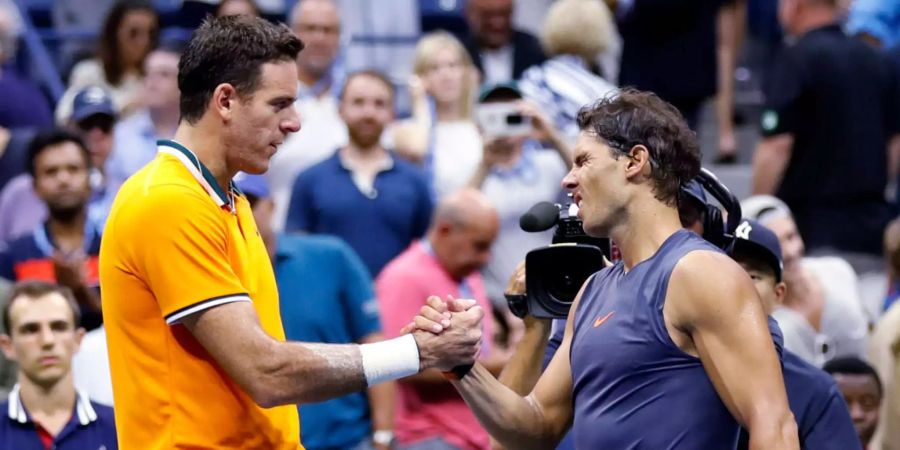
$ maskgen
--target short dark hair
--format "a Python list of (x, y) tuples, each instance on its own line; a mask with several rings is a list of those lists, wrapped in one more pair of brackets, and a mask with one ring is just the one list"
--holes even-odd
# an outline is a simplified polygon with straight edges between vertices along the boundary
[(35, 162), (38, 156), (51, 146), (55, 146), (67, 142), (71, 142), (77, 145), (81, 151), (87, 167), (90, 168), (92, 165), (90, 154), (82, 139), (77, 135), (69, 131), (62, 129), (54, 129), (46, 131), (40, 132), (30, 141), (27, 151), (26, 169), (32, 177), (36, 177), (36, 171)]
[(629, 88), (624, 88), (590, 105), (583, 107), (578, 114), (577, 123), (581, 130), (590, 133), (609, 146), (615, 157), (626, 154), (636, 145), (643, 145), (648, 149), (651, 159), (651, 177), (654, 182), (655, 197), (665, 203), (673, 206), (678, 204), (678, 194), (682, 187), (700, 172), (700, 150), (696, 134), (691, 130), (677, 109), (654, 94)]
[(206, 111), (210, 99), (217, 86), (224, 83), (232, 84), (240, 96), (251, 95), (258, 88), (262, 65), (268, 63), (294, 61), (304, 45), (284, 24), (276, 25), (256, 16), (229, 16), (217, 18), (207, 18), (192, 36), (179, 62), (178, 85), (181, 92), (180, 106), (182, 119), (192, 124), (197, 122)]
[[(159, 15), (148, 0), (121, 0), (116, 2), (109, 12), (104, 22), (99, 42), (98, 55), (101, 60), (106, 80), (113, 86), (118, 86), (121, 82), (127, 68), (123, 66), (121, 51), (118, 39), (118, 30), (127, 14), (136, 11), (143, 11), (152, 13), (156, 17), (157, 29), (159, 25)], [(151, 36), (151, 49), (155, 47), (158, 40), (158, 28)]]
[(346, 76), (340, 92), (340, 99), (343, 99), (348, 86), (353, 79), (360, 77), (370, 77), (379, 81), (387, 87), (389, 91), (392, 100), (395, 99), (396, 89), (391, 80), (384, 74), (376, 70), (369, 69), (352, 72)]
[(66, 287), (40, 280), (28, 280), (16, 283), (12, 288), (3, 305), (2, 314), (2, 324), (7, 335), (12, 335), (10, 313), (13, 302), (20, 297), (26, 297), (30, 299), (36, 299), (54, 293), (62, 295), (65, 299), (73, 314), (73, 324), (75, 328), (80, 327), (81, 312), (79, 307), (71, 290)]
[(824, 371), (832, 375), (836, 374), (867, 375), (871, 376), (875, 381), (878, 388), (879, 396), (883, 396), (883, 389), (881, 381), (875, 369), (865, 361), (857, 357), (848, 357), (840, 357), (829, 360), (823, 367)]

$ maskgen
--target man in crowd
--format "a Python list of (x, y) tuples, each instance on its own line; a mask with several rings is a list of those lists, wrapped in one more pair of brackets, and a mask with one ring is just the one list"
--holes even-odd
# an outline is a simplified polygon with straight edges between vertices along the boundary
[(0, 404), (4, 416), (0, 421), (0, 447), (7, 449), (44, 449), (75, 450), (104, 448), (111, 450), (118, 448), (113, 409), (93, 402), (84, 392), (76, 390), (71, 371), (72, 357), (78, 350), (84, 331), (79, 325), (80, 311), (71, 292), (67, 288), (41, 281), (25, 281), (15, 285), (3, 306), (2, 318), (6, 332), (0, 336), (0, 346), (7, 358), (19, 362), (18, 382), (13, 388), (7, 400)]
[(466, 17), (471, 34), (465, 38), (463, 42), (475, 65), (481, 71), (483, 83), (503, 83), (519, 79), (527, 68), (543, 63), (546, 58), (538, 40), (530, 34), (514, 29), (512, 19), (514, 4), (513, 0), (469, 0), (466, 5)]
[(380, 144), (383, 130), (393, 119), (394, 88), (390, 82), (377, 72), (363, 71), (348, 75), (341, 95), (340, 114), (349, 131), (349, 143), (326, 160), (313, 166), (298, 176), (293, 188), (285, 230), (334, 235), (345, 240), (361, 258), (372, 276), (376, 277), (388, 262), (403, 251), (413, 240), (421, 237), (427, 229), (432, 210), (430, 193), (423, 174), (420, 169), (391, 153)]
[[(870, 446), (880, 419), (879, 409), (884, 399), (884, 390), (878, 375), (874, 368), (860, 358), (852, 357), (844, 357), (831, 360), (825, 365), (824, 370), (833, 376), (849, 409), (858, 437), (864, 449), (875, 449), (880, 448)], [(897, 444), (884, 442), (890, 446)]]
[[(394, 337), (422, 307), (430, 294), (444, 298), (460, 298), (475, 299), (486, 312), (480, 360), (493, 373), (499, 373), (506, 359), (505, 352), (495, 346), (492, 338), (493, 316), (479, 271), (491, 257), (491, 247), (499, 228), (496, 210), (483, 194), (468, 188), (448, 195), (437, 207), (431, 227), (423, 240), (416, 242), (386, 266), (377, 280), (376, 288), (387, 336)], [(397, 427), (399, 446), (404, 450), (422, 450), (451, 448), (463, 450), (486, 450), (489, 446), (488, 436), (464, 401), (440, 372), (432, 370), (398, 381)]]
[(98, 267), (98, 256), (100, 249), (101, 227), (89, 215), (88, 206), (91, 195), (89, 173), (91, 165), (90, 154), (81, 139), (71, 133), (62, 130), (42, 133), (35, 137), (29, 149), (29, 170), (35, 192), (49, 213), (45, 222), (38, 225), (29, 232), (10, 242), (5, 249), (0, 249), (0, 277), (13, 281), (36, 279), (59, 284), (70, 289), (78, 301), (83, 325), (90, 330), (96, 328), (101, 324)]

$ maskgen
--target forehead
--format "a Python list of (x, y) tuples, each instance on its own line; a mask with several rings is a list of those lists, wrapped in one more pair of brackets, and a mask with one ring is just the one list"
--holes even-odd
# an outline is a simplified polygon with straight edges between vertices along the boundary
[(297, 68), (295, 63), (291, 61), (265, 62), (260, 69), (260, 81), (258, 91), (262, 91), (274, 96), (285, 95), (293, 96), (296, 92), (297, 86)]
[(878, 387), (876, 381), (871, 375), (861, 374), (853, 374), (835, 373), (833, 376), (836, 382), (842, 391), (863, 394), (878, 394)]
[(171, 66), (177, 68), (179, 60), (179, 56), (167, 50), (153, 50), (147, 57), (146, 64), (149, 66), (155, 66), (162, 65)]
[(354, 76), (347, 81), (345, 92), (346, 97), (390, 98), (391, 94), (391, 89), (385, 85), (384, 81), (375, 77), (364, 74)]
[(59, 320), (74, 321), (73, 313), (66, 298), (58, 293), (54, 292), (35, 298), (31, 298), (24, 295), (21, 295), (13, 299), (9, 311), (10, 324), (14, 327), (21, 324), (28, 323), (44, 323)]
[(299, 16), (297, 23), (303, 25), (335, 26), (339, 25), (339, 16), (336, 8), (332, 1), (311, 0), (307, 0), (302, 3), (299, 12)]
[(67, 141), (46, 147), (35, 157), (35, 167), (43, 167), (48, 165), (79, 164), (86, 164), (85, 157), (80, 147), (74, 142)]

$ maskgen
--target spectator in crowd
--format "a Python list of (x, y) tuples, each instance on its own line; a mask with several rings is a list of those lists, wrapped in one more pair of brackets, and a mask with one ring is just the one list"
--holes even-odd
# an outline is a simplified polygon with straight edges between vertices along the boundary
[(235, 15), (245, 15), (260, 16), (261, 14), (259, 8), (253, 0), (221, 0), (216, 8), (214, 15), (216, 17)]
[(16, 69), (14, 62), (18, 48), (18, 42), (21, 31), (21, 20), (14, 4), (0, 2), (0, 91), (4, 94), (0, 102), (0, 127), (9, 128), (29, 127), (42, 128), (51, 126), (53, 122), (52, 113), (47, 97), (41, 92), (39, 87)]
[[(801, 448), (826, 450), (861, 449), (854, 427), (856, 416), (852, 420), (834, 380), (819, 368), (805, 361), (787, 348), (782, 353), (782, 366), (789, 403), (798, 426)], [(782, 261), (779, 240), (773, 232), (756, 221), (744, 219), (737, 228), (735, 241), (730, 254), (749, 274), (761, 299), (766, 314), (771, 315), (781, 307), (787, 288), (782, 279)], [(737, 448), (749, 449), (749, 436), (743, 431)], [(780, 346), (780, 336), (776, 336), (776, 345)]]
[[(83, 32), (87, 30), (96, 31), (102, 29), (104, 19), (117, 0), (52, 0), (51, 15), (53, 28), (63, 33), (70, 32)], [(67, 70), (71, 69), (72, 65), (85, 57), (89, 57), (94, 53), (95, 45), (89, 41), (72, 39), (67, 41), (60, 42), (59, 53), (57, 60), (58, 66)]]
[(888, 310), (896, 301), (900, 296), (900, 216), (889, 224), (885, 231), (884, 237), (885, 257), (887, 261), (887, 273), (888, 289), (883, 308), (884, 311)]
[[(0, 127), (0, 194), (10, 181), (26, 172), (27, 148), (37, 131), (36, 129), (23, 128), (11, 129)], [(0, 219), (1, 224), (4, 219)], [(0, 241), (4, 241), (1, 236)]]
[[(479, 271), (491, 257), (491, 247), (499, 228), (499, 219), (496, 210), (484, 195), (474, 190), (466, 189), (446, 196), (439, 204), (426, 238), (413, 244), (386, 267), (375, 283), (387, 337), (394, 337), (424, 305), (430, 294), (444, 299), (455, 298), (475, 299), (485, 312), (482, 345), (479, 360), (495, 374), (501, 370), (507, 358), (503, 350), (496, 348), (492, 340), (492, 309), (487, 298)], [(445, 377), (439, 371), (429, 370), (399, 381), (396, 425), (399, 450), (459, 449), (464, 450), (488, 450), (489, 437), (465, 402)]]
[[(506, 283), (519, 261), (523, 260), (527, 252), (535, 248), (547, 245), (551, 242), (552, 231), (537, 233), (523, 232), (519, 226), (519, 217), (536, 203), (542, 201), (556, 202), (562, 198), (561, 181), (573, 163), (569, 147), (562, 142), (550, 121), (532, 106), (522, 101), (522, 94), (515, 84), (492, 85), (482, 89), (479, 104), (516, 103), (522, 108), (522, 113), (530, 118), (534, 131), (531, 141), (524, 136), (512, 137), (491, 137), (486, 139), (480, 164), (476, 173), (469, 182), (470, 187), (481, 190), (497, 208), (500, 219), (500, 231), (491, 251), (492, 257), (484, 270), (485, 283), (489, 299), (502, 311), (508, 311), (503, 293)], [(549, 140), (549, 135), (555, 135), (557, 144), (553, 149), (543, 149), (534, 141)]]
[(869, 447), (879, 422), (879, 410), (884, 397), (884, 391), (879, 377), (875, 369), (863, 360), (855, 357), (845, 357), (831, 360), (824, 365), (824, 370), (833, 376), (842, 393), (848, 407), (861, 444), (865, 449), (878, 447)]
[[(239, 174), (235, 183), (250, 202), (257, 227), (271, 258), (278, 287), (282, 322), (287, 340), (339, 344), (376, 342), (382, 340), (380, 319), (372, 285), (372, 278), (359, 258), (347, 244), (335, 237), (276, 234), (272, 227), (274, 205), (264, 176)], [(303, 428), (303, 445), (308, 450), (346, 449), (359, 450), (371, 449), (387, 450), (393, 438), (394, 404), (394, 382), (369, 387), (368, 392), (359, 392), (324, 402), (299, 405), (300, 418)]]
[(7, 247), (0, 251), (0, 277), (13, 281), (36, 279), (60, 284), (72, 290), (78, 302), (85, 327), (89, 329), (96, 328), (101, 322), (100, 312), (99, 283), (97, 268), (101, 230), (89, 217), (87, 207), (91, 192), (89, 180), (90, 156), (88, 150), (78, 137), (65, 131), (52, 131), (37, 135), (29, 150), (29, 169), (34, 181), (34, 190), (49, 212), (47, 221), (34, 228), (31, 232), (9, 242)]
[(532, 101), (553, 120), (554, 126), (559, 129), (570, 143), (574, 143), (579, 132), (576, 120), (578, 112), (582, 107), (608, 95), (616, 88), (598, 74), (597, 61), (607, 48), (615, 32), (611, 14), (607, 6), (600, 1), (562, 0), (552, 5), (546, 17), (540, 38), (544, 50), (550, 59), (540, 65), (529, 68), (523, 74), (519, 86), (526, 98)]
[(0, 440), (6, 448), (75, 450), (104, 448), (110, 450), (118, 448), (113, 409), (94, 402), (84, 393), (76, 389), (71, 370), (72, 357), (78, 350), (84, 331), (79, 325), (79, 311), (72, 294), (68, 289), (41, 281), (28, 281), (16, 284), (4, 306), (2, 317), (6, 334), (0, 335), (0, 344), (5, 355), (19, 363), (18, 383), (14, 386), (7, 400), (0, 404), (5, 417), (0, 422)]
[(777, 320), (784, 335), (785, 347), (813, 365), (820, 367), (829, 359), (842, 356), (854, 356), (861, 357), (865, 355), (868, 329), (868, 321), (859, 296), (857, 276), (847, 262), (837, 257), (805, 257), (804, 239), (798, 231), (790, 209), (778, 199), (770, 196), (754, 196), (740, 202), (744, 217), (753, 219), (770, 229), (778, 236), (783, 254), (784, 280), (788, 288), (783, 303), (785, 307), (777, 309), (772, 315)]
[(344, 71), (338, 59), (340, 48), (341, 23), (337, 5), (334, 0), (301, 0), (292, 10), (289, 21), (293, 32), (304, 42), (305, 48), (297, 57), (298, 77), (298, 95), (295, 106), (302, 120), (301, 130), (288, 136), (274, 157), (267, 175), (275, 203), (274, 227), (277, 232), (283, 229), (291, 194), (291, 189), (299, 173), (333, 155), (338, 148), (346, 145), (348, 140), (347, 129), (339, 113), (339, 94), (344, 82)]
[(617, 13), (619, 30), (622, 36), (623, 44), (619, 82), (619, 86), (631, 86), (641, 90), (651, 91), (678, 108), (692, 129), (697, 130), (701, 108), (704, 102), (716, 93), (717, 65), (716, 45), (717, 41), (716, 28), (717, 15), (724, 0), (708, 0), (685, 2), (663, 2), (652, 0), (634, 0), (626, 2), (618, 2)]
[(799, 231), (812, 254), (841, 254), (861, 273), (880, 270), (883, 231), (892, 214), (884, 197), (889, 173), (896, 174), (896, 168), (888, 167), (889, 146), (900, 146), (900, 107), (897, 77), (884, 55), (859, 40), (847, 36), (841, 29), (835, 0), (783, 0), (780, 5), (780, 22), (793, 40), (776, 59), (765, 90), (765, 108), (761, 118), (762, 139), (757, 147), (753, 162), (753, 193), (777, 196), (790, 206)]
[(174, 135), (180, 116), (180, 93), (177, 82), (179, 56), (182, 54), (183, 43), (173, 41), (164, 43), (150, 53), (145, 62), (143, 85), (143, 107), (116, 125), (114, 132), (114, 146), (115, 150), (106, 165), (108, 176), (117, 183), (121, 183), (155, 157), (157, 150), (156, 141), (160, 139), (171, 139)]
[(371, 276), (375, 277), (388, 262), (403, 251), (413, 240), (422, 236), (427, 229), (432, 210), (432, 204), (427, 184), (421, 170), (410, 163), (393, 155), (380, 144), (383, 130), (393, 119), (393, 105), (394, 91), (392, 84), (378, 72), (364, 71), (349, 75), (341, 92), (340, 115), (348, 127), (349, 143), (326, 160), (313, 166), (298, 176), (292, 192), (286, 227), (287, 231), (300, 231), (337, 236), (345, 240), (363, 260)]
[[(120, 184), (117, 180), (106, 176), (106, 162), (112, 151), (113, 143), (112, 131), (116, 123), (117, 115), (110, 97), (102, 88), (91, 86), (80, 90), (73, 100), (74, 110), (67, 131), (76, 135), (83, 141), (91, 157), (89, 166), (91, 194), (89, 213), (92, 222), (102, 226)], [(31, 174), (22, 174), (9, 181), (0, 194), (0, 241), (7, 242), (24, 234), (31, 232), (47, 218), (47, 209), (37, 194)]]
[(512, 28), (513, 0), (469, 0), (466, 5), (466, 17), (471, 33), (463, 41), (474, 63), (481, 73), (483, 83), (501, 83), (519, 79), (527, 68), (544, 62), (545, 56), (537, 39), (533, 35)]
[(159, 18), (151, 3), (146, 0), (119, 0), (111, 9), (105, 21), (98, 42), (98, 50), (96, 58), (82, 61), (74, 67), (70, 76), (67, 90), (57, 105), (56, 120), (58, 124), (65, 124), (70, 120), (72, 100), (76, 93), (86, 86), (99, 86), (110, 92), (117, 110), (124, 115), (128, 115), (140, 106), (141, 82), (145, 58), (156, 45), (158, 36)]
[(392, 130), (397, 153), (410, 160), (423, 166), (436, 196), (440, 198), (463, 187), (475, 172), (481, 157), (483, 142), (473, 117), (474, 99), (478, 75), (466, 50), (456, 38), (444, 31), (437, 31), (423, 37), (417, 45), (413, 65), (414, 77), (411, 78), (410, 89), (413, 100), (413, 115), (411, 119), (400, 123)]
[(900, 450), (900, 403), (889, 399), (900, 399), (900, 302), (896, 301), (900, 290), (898, 286), (900, 275), (900, 219), (896, 219), (889, 224), (885, 233), (885, 255), (888, 261), (888, 270), (889, 292), (885, 304), (885, 311), (876, 324), (870, 338), (869, 360), (883, 382), (883, 398), (889, 400), (882, 403), (880, 413), (881, 421), (869, 448), (881, 450)]

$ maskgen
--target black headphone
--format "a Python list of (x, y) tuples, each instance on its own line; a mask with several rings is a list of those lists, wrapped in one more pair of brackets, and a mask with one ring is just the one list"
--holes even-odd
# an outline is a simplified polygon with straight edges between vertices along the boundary
[(704, 229), (703, 238), (726, 251), (731, 250), (735, 237), (735, 231), (742, 219), (742, 213), (739, 200), (734, 196), (726, 186), (722, 184), (714, 174), (702, 167), (695, 179), (701, 187), (720, 203), (727, 213), (727, 223), (723, 218), (722, 211), (715, 205), (707, 201), (702, 215)]

